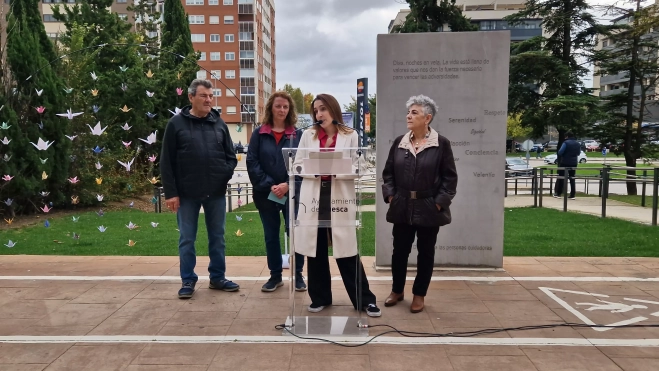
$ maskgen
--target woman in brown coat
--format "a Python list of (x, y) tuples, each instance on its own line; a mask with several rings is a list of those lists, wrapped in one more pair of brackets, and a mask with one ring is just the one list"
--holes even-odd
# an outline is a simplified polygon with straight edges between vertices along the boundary
[(385, 301), (386, 308), (404, 299), (404, 290), (408, 259), (415, 237), (417, 238), (417, 272), (412, 291), (414, 296), (410, 308), (413, 313), (421, 312), (424, 308), (424, 301), (433, 271), (436, 239), (440, 226), (449, 224), (452, 220), (449, 207), (456, 192), (457, 182), (457, 173), (454, 159), (449, 140), (431, 128), (430, 124), (437, 112), (436, 103), (427, 96), (419, 95), (410, 98), (407, 103), (407, 133), (398, 137), (392, 144), (383, 172), (383, 184), (382, 189), (385, 202), (390, 204), (386, 217), (388, 222), (393, 223), (392, 292)]

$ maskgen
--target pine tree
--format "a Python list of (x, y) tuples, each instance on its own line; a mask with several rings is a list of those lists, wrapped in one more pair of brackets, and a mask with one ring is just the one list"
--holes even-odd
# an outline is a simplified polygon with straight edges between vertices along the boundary
[[(194, 54), (194, 49), (192, 43), (188, 17), (180, 0), (165, 0), (164, 9), (164, 16), (162, 26), (162, 36), (161, 47), (177, 54), (188, 57)], [(175, 70), (177, 65), (181, 62), (179, 58), (168, 53), (164, 53), (161, 57), (162, 67)]]
[[(633, 0), (628, 3), (632, 8), (612, 6), (608, 14), (623, 21), (613, 25), (602, 37), (607, 40), (607, 46), (596, 52), (593, 59), (597, 66), (599, 75), (622, 75), (627, 76), (626, 86), (617, 93), (605, 96), (602, 101), (608, 117), (602, 124), (597, 126), (597, 136), (604, 143), (622, 144), (622, 146), (614, 146), (614, 152), (622, 149), (627, 167), (636, 167), (636, 159), (643, 158), (646, 141), (642, 129), (642, 124), (648, 115), (648, 111), (651, 106), (657, 106), (657, 102), (652, 100), (659, 78), (659, 33), (655, 30), (659, 29), (659, 7), (655, 4), (644, 6), (645, 0)], [(637, 194), (637, 186), (635, 182), (628, 182), (627, 187), (628, 194), (633, 195)], [(630, 170), (626, 172), (631, 178), (635, 178), (636, 171)]]
[(523, 10), (505, 19), (511, 24), (523, 24), (525, 19), (542, 18), (546, 36), (540, 36), (511, 46), (509, 94), (509, 114), (521, 114), (521, 125), (532, 128), (532, 137), (541, 137), (551, 125), (556, 127), (559, 133), (559, 149), (568, 130), (578, 135), (585, 133), (599, 117), (598, 103), (596, 98), (591, 95), (591, 91), (583, 86), (580, 79), (590, 71), (576, 61), (578, 50), (591, 51), (595, 44), (595, 37), (602, 28), (589, 12), (591, 8), (585, 0), (527, 0)]
[(403, 24), (394, 26), (391, 33), (411, 33), (444, 31), (443, 27), (447, 24), (451, 32), (464, 31), (475, 31), (479, 28), (475, 25), (471, 24), (470, 20), (463, 15), (461, 9), (455, 5), (456, 0), (442, 0), (438, 2), (435, 0), (406, 0), (410, 8), (410, 12), (407, 16)]
[[(12, 108), (7, 110), (7, 118), (11, 127), (5, 135), (11, 140), (8, 155), (12, 157), (6, 164), (8, 172), (15, 176), (8, 185), (6, 190), (20, 207), (30, 205), (24, 212), (35, 212), (46, 203), (51, 202), (60, 205), (65, 201), (65, 194), (61, 191), (65, 184), (69, 166), (69, 143), (65, 136), (67, 123), (55, 115), (63, 106), (61, 86), (63, 85), (54, 68), (48, 65), (55, 55), (54, 46), (47, 37), (39, 12), (40, 3), (36, 0), (13, 0), (14, 8), (8, 19), (7, 57), (7, 62), (11, 71), (11, 76), (16, 88), (10, 95), (7, 104)], [(38, 150), (29, 142), (38, 143), (40, 138), (53, 144), (45, 151)], [(43, 114), (37, 112), (36, 107), (45, 107)], [(50, 192), (49, 196), (42, 196), (39, 192)], [(48, 179), (41, 179), (44, 171)], [(11, 114), (12, 109), (17, 115)]]

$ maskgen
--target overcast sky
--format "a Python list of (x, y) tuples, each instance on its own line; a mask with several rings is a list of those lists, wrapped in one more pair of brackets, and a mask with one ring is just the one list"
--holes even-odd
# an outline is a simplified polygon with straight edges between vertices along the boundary
[[(351, 102), (350, 96), (356, 96), (356, 79), (363, 77), (369, 78), (369, 94), (376, 93), (376, 39), (378, 34), (386, 34), (390, 21), (395, 18), (399, 10), (409, 6), (402, 0), (274, 0), (276, 12), (276, 48), (277, 88), (281, 89), (287, 83), (300, 88), (303, 92), (312, 94), (327, 93), (334, 95), (342, 106)], [(594, 0), (591, 4), (612, 4), (617, 0)], [(585, 84), (590, 87), (593, 81), (591, 77), (586, 79)]]
[(281, 89), (287, 83), (300, 88), (303, 92), (312, 94), (327, 93), (334, 95), (342, 106), (351, 102), (350, 96), (356, 96), (356, 79), (364, 77), (369, 78), (369, 93), (374, 95), (376, 86), (376, 38), (378, 34), (386, 34), (390, 21), (395, 18), (400, 9), (409, 8), (403, 0), (274, 0), (275, 7), (277, 88)]

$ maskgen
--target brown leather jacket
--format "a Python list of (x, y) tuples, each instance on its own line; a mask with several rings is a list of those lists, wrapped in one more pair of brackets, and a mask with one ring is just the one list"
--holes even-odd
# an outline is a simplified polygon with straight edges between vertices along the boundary
[[(382, 191), (385, 202), (389, 202), (389, 197), (393, 196), (386, 217), (387, 222), (430, 227), (442, 226), (451, 223), (450, 205), (456, 193), (457, 182), (458, 178), (454, 159), (449, 140), (431, 129), (431, 133), (426, 144), (415, 156), (409, 140), (409, 133), (398, 137), (393, 143), (382, 175), (383, 180)], [(441, 206), (440, 211), (436, 205)]]

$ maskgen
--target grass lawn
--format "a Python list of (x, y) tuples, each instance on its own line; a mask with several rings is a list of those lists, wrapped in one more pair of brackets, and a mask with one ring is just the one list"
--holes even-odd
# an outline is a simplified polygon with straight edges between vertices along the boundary
[[(159, 214), (142, 212), (137, 210), (107, 212), (102, 218), (93, 212), (82, 214), (76, 223), (69, 218), (52, 218), (49, 228), (39, 225), (3, 231), (0, 235), (0, 243), (4, 245), (9, 239), (17, 243), (15, 247), (9, 248), (0, 245), (0, 254), (74, 255), (177, 255), (178, 234), (174, 215), (170, 213)], [(610, 218), (604, 219), (584, 214), (566, 213), (551, 209), (516, 208), (505, 210), (505, 256), (644, 256), (659, 257), (659, 228)], [(227, 255), (260, 256), (265, 254), (262, 226), (257, 213), (227, 213), (226, 233)], [(374, 255), (375, 225), (375, 212), (363, 212), (362, 255)], [(207, 255), (206, 230), (202, 214), (199, 224), (198, 255)], [(140, 226), (137, 230), (130, 230), (125, 226), (130, 221)], [(101, 225), (109, 228), (103, 234), (96, 229)], [(79, 241), (72, 238), (73, 231), (81, 235)], [(150, 226), (151, 221), (160, 223), (156, 229)], [(134, 247), (127, 246), (129, 239), (136, 242)], [(237, 236), (235, 232), (240, 229), (243, 236)], [(242, 215), (242, 222), (235, 217)]]
[[(609, 199), (626, 203), (638, 206), (642, 205), (642, 195), (627, 195), (613, 194), (609, 194)], [(646, 195), (645, 200), (645, 207), (652, 208), (652, 195)], [(576, 197), (600, 197), (596, 194), (585, 194), (577, 191)], [(648, 192), (651, 190), (648, 184)], [(639, 193), (640, 191), (640, 185), (639, 187)]]

